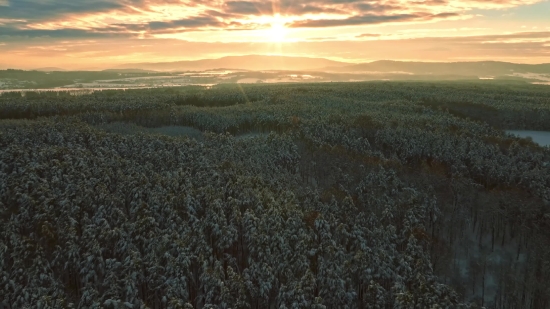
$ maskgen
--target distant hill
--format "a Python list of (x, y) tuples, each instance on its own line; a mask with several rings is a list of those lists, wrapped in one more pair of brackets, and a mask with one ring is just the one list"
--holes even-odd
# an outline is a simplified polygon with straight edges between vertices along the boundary
[(132, 68), (128, 68), (130, 69), (110, 69), (102, 70), (102, 72), (121, 73), (156, 73), (159, 71), (150, 70), (138, 69)]
[(412, 62), (390, 61), (384, 60), (367, 63), (344, 66), (332, 67), (328, 67), (324, 69), (325, 71), (336, 72), (378, 72), (382, 73), (395, 72), (400, 72), (413, 74), (432, 75), (442, 75), (481, 76), (497, 76), (508, 75), (516, 73), (524, 74), (528, 73), (541, 74), (550, 74), (550, 64), (520, 64), (504, 62), (491, 61), (469, 62), (452, 62), (448, 63), (442, 62)]
[(68, 71), (66, 70), (61, 68), (55, 67), (45, 67), (41, 68), (33, 69), (36, 71), (48, 72), (63, 71)]
[[(283, 71), (320, 71), (338, 73), (386, 73), (409, 74), (428, 76), (444, 76), (493, 77), (508, 76), (514, 74), (536, 74), (547, 75), (550, 79), (550, 64), (521, 64), (505, 62), (491, 61), (467, 62), (411, 62), (384, 60), (367, 63), (355, 64), (330, 60), (321, 58), (278, 56), (254, 55), (246, 55), (242, 56), (230, 56), (217, 59), (208, 59), (188, 61), (148, 63), (134, 63), (119, 65), (108, 71), (122, 72), (127, 69), (127, 73), (143, 73), (151, 71), (203, 71), (223, 68), (256, 71), (278, 70)], [(528, 78), (538, 78), (533, 75)]]
[(250, 55), (244, 56), (230, 56), (217, 59), (208, 59), (187, 61), (149, 63), (133, 63), (116, 66), (114, 69), (134, 69), (164, 71), (199, 71), (217, 69), (222, 68), (258, 71), (263, 70), (313, 70), (325, 67), (337, 67), (350, 65), (350, 63), (334, 61), (322, 58), (297, 57), (279, 56)]

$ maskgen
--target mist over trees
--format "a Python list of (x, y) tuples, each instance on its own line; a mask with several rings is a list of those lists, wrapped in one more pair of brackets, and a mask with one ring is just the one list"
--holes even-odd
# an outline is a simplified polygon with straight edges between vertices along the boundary
[[(494, 82), (371, 82), (310, 84), (232, 85), (96, 92), (76, 97), (67, 93), (5, 93), (0, 98), (0, 308), (517, 308), (550, 308), (550, 148), (504, 133), (505, 129), (550, 131), (550, 87)], [(175, 136), (161, 134), (164, 127), (191, 127), (203, 133)]]

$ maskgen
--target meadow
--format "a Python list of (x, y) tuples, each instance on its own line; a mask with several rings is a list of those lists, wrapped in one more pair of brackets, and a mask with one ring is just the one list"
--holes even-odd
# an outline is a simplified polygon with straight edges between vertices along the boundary
[(0, 98), (0, 308), (458, 308), (550, 308), (550, 147), (505, 131), (550, 131), (550, 86), (498, 81), (394, 82), (283, 84), (237, 84), (100, 91), (79, 95), (62, 92), (6, 92)]

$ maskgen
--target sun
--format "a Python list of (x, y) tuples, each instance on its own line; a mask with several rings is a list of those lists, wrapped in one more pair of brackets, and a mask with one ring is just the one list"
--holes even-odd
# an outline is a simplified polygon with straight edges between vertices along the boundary
[(287, 33), (287, 29), (286, 29), (284, 20), (281, 18), (280, 14), (275, 14), (272, 19), (270, 23), (271, 24), (271, 28), (269, 30), (269, 39), (274, 42), (280, 42), (284, 41)]

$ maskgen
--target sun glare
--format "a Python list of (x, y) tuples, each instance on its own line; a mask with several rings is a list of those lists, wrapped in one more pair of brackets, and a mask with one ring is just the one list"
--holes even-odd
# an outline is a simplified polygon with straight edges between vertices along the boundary
[(284, 41), (287, 33), (287, 29), (285, 27), (285, 23), (284, 21), (279, 14), (275, 14), (271, 22), (271, 28), (269, 31), (269, 39), (274, 42), (280, 42)]

